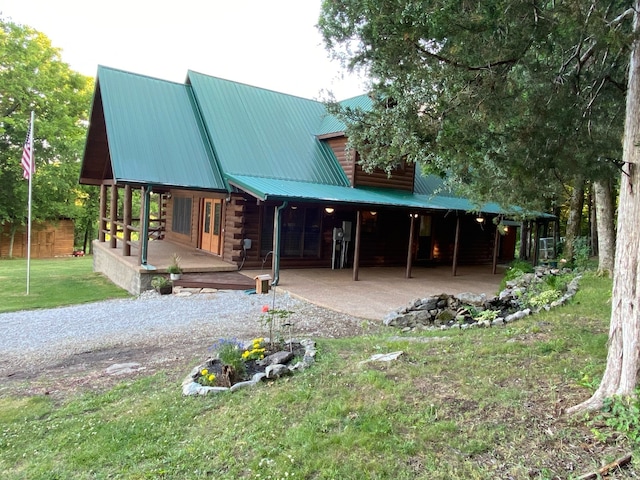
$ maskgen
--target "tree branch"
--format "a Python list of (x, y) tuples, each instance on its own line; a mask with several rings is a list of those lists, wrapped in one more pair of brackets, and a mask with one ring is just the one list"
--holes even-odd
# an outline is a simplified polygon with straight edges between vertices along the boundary
[(488, 63), (482, 66), (472, 66), (457, 62), (451, 59), (442, 56), (434, 52), (431, 52), (424, 48), (419, 43), (414, 43), (415, 48), (423, 54), (430, 57), (437, 59), (437, 60), (452, 66), (470, 71), (476, 71), (489, 70), (496, 67), (504, 65), (514, 65), (519, 59), (517, 58), (512, 58)]

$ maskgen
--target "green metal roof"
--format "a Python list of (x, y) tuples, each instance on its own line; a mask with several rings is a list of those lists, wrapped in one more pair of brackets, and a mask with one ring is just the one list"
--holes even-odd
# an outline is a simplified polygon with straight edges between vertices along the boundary
[(329, 146), (315, 137), (326, 110), (324, 105), (319, 102), (217, 78), (190, 71), (188, 77), (222, 170), (227, 175), (245, 175), (293, 181), (347, 186), (349, 182)]
[(100, 66), (98, 70), (97, 90), (102, 97), (107, 136), (114, 179), (119, 183), (132, 183), (194, 188), (206, 190), (226, 190), (221, 173), (215, 161), (193, 99), (191, 88), (187, 85), (170, 82)]
[(374, 205), (397, 207), (404, 207), (420, 209), (441, 209), (437, 204), (431, 203), (427, 197), (416, 195), (409, 191), (368, 187), (353, 188), (353, 187), (320, 184), (242, 175), (228, 175), (227, 178), (230, 184), (248, 192), (263, 201), (272, 200), (278, 201), (287, 200), (310, 201), (328, 203)]
[[(333, 133), (343, 133), (346, 129), (346, 125), (335, 116), (326, 114), (323, 119), (322, 123), (316, 132), (316, 135), (325, 135)], [(344, 107), (355, 109), (370, 110), (372, 105), (372, 101), (368, 95), (364, 94), (344, 100), (338, 103)]]

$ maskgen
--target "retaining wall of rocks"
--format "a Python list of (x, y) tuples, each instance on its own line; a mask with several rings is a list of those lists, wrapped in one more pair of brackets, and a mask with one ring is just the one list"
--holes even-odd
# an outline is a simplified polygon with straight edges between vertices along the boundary
[(526, 290), (534, 283), (544, 281), (546, 275), (560, 275), (570, 273), (568, 269), (561, 270), (544, 267), (537, 267), (534, 273), (525, 274), (507, 283), (506, 288), (497, 295), (489, 298), (484, 294), (463, 293), (456, 295), (442, 294), (413, 300), (407, 305), (387, 315), (384, 320), (385, 325), (398, 328), (405, 332), (420, 330), (427, 330), (457, 328), (463, 329), (501, 325), (520, 319), (543, 309), (547, 310), (563, 304), (576, 294), (581, 276), (577, 276), (569, 283), (566, 290), (559, 299), (533, 310), (524, 306), (521, 299)]

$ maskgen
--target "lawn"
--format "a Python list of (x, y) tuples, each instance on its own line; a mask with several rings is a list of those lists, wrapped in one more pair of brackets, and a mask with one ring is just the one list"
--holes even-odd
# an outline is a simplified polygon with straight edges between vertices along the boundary
[(49, 259), (31, 259), (29, 296), (26, 292), (27, 263), (25, 259), (0, 260), (0, 313), (28, 309), (47, 308), (129, 296), (127, 292), (116, 286), (100, 274), (92, 272), (92, 256)]
[[(291, 377), (230, 394), (205, 397), (182, 397), (179, 383), (193, 364), (184, 364), (184, 368), (126, 380), (105, 392), (88, 391), (63, 397), (6, 395), (0, 398), (0, 476), (4, 479), (92, 479), (96, 478), (159, 479), (217, 478), (222, 479), (537, 479), (575, 478), (633, 449), (623, 438), (598, 440), (592, 432), (592, 419), (564, 417), (562, 410), (588, 397), (604, 368), (611, 281), (589, 275), (571, 304), (497, 328), (429, 332), (398, 338), (398, 331), (345, 339), (319, 339), (317, 364)], [(359, 363), (376, 353), (403, 350), (400, 360), (389, 364)], [(638, 471), (633, 464), (608, 478), (631, 478)], [(606, 433), (602, 424), (594, 426)]]

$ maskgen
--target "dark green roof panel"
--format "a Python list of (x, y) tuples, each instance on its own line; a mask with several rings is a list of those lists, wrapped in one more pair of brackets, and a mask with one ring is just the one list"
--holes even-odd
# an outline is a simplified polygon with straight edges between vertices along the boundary
[[(326, 114), (320, 127), (315, 133), (318, 135), (325, 135), (327, 134), (344, 132), (346, 128), (345, 124), (333, 115)], [(347, 99), (339, 102), (341, 106), (348, 108), (359, 109), (366, 111), (371, 110), (372, 102), (368, 95), (364, 94)]]
[(319, 102), (217, 78), (190, 71), (188, 77), (200, 109), (222, 170), (225, 174), (254, 176), (333, 185), (348, 185), (348, 180), (330, 148), (315, 137), (325, 113), (324, 105)]
[(187, 85), (175, 83), (104, 67), (98, 67), (98, 86), (103, 102), (105, 120), (114, 177), (118, 183), (132, 183), (216, 190), (227, 190), (222, 176), (215, 161), (193, 99), (191, 88)]

